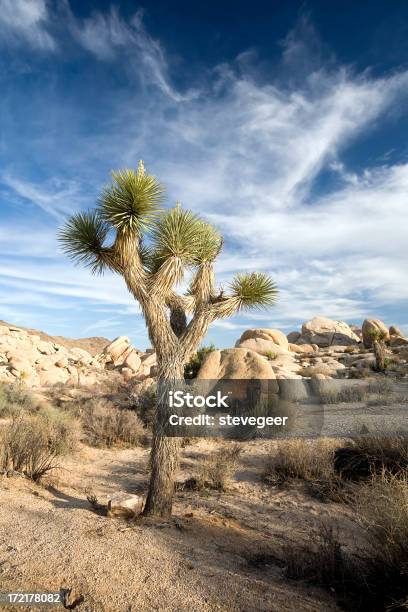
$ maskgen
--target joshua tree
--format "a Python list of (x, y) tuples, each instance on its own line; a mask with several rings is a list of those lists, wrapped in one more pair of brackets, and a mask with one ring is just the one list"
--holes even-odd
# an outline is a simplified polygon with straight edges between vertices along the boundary
[(380, 372), (384, 372), (386, 368), (386, 346), (385, 342), (387, 335), (384, 331), (375, 329), (377, 330), (371, 330), (370, 335), (372, 341), (374, 354), (376, 362), (376, 370)]
[[(162, 209), (164, 189), (155, 177), (146, 173), (143, 162), (139, 162), (137, 171), (127, 169), (112, 173), (113, 183), (102, 191), (97, 207), (94, 211), (74, 214), (66, 223), (59, 236), (64, 251), (76, 262), (90, 267), (93, 274), (109, 270), (122, 275), (130, 293), (139, 302), (157, 358), (159, 380), (172, 384), (182, 379), (184, 367), (195, 353), (214, 320), (230, 316), (242, 309), (272, 305), (276, 300), (277, 290), (273, 281), (263, 273), (237, 274), (230, 283), (227, 292), (216, 290), (213, 265), (222, 248), (222, 237), (216, 229), (189, 210), (183, 209), (178, 202), (174, 208)], [(151, 454), (151, 479), (144, 514), (167, 515), (171, 513), (175, 474), (178, 460), (179, 439), (164, 436), (160, 425), (167, 410), (164, 396), (159, 393)], [(176, 293), (176, 288), (183, 279), (186, 271), (190, 271), (192, 277), (186, 294)]]

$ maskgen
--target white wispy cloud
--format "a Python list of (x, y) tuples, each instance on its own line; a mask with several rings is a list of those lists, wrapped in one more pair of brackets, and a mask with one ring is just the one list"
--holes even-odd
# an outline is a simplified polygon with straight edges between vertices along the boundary
[(48, 32), (47, 27), (50, 17), (48, 8), (48, 4), (46, 0), (0, 0), (0, 36), (8, 42), (14, 44), (21, 42), (25, 42), (34, 48), (49, 51), (55, 50), (57, 45), (52, 35)]
[(117, 58), (119, 54), (125, 55), (132, 67), (133, 75), (146, 83), (155, 85), (164, 94), (174, 102), (186, 101), (194, 98), (198, 93), (194, 90), (190, 90), (184, 93), (179, 92), (171, 83), (167, 61), (160, 43), (149, 35), (143, 23), (143, 10), (139, 9), (128, 22), (123, 19), (115, 7), (111, 7), (110, 13), (95, 12), (89, 17), (82, 20), (77, 19), (70, 11), (69, 25), (72, 33), (77, 42), (99, 59), (111, 61)]
[(0, 177), (0, 182), (12, 190), (16, 195), (40, 208), (45, 212), (60, 221), (69, 213), (74, 211), (79, 208), (84, 199), (79, 186), (74, 180), (67, 181), (65, 180), (55, 179), (39, 184), (7, 173)]

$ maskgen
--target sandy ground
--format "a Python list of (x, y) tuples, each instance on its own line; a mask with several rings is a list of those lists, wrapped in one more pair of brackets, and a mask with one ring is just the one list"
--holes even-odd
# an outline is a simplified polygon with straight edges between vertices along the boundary
[[(54, 474), (48, 487), (36, 485), (21, 477), (1, 478), (0, 483), (0, 591), (58, 591), (61, 587), (73, 589), (75, 595), (84, 597), (84, 602), (76, 609), (94, 611), (168, 610), (173, 611), (319, 611), (338, 610), (335, 601), (326, 591), (284, 578), (282, 565), (283, 549), (290, 542), (300, 543), (310, 537), (311, 529), (321, 517), (338, 518), (347, 526), (347, 510), (337, 504), (323, 504), (307, 496), (301, 487), (277, 489), (263, 484), (260, 477), (263, 458), (272, 442), (253, 441), (246, 444), (232, 486), (227, 493), (178, 492), (172, 520), (155, 522), (141, 518), (131, 521), (109, 518), (95, 511), (85, 498), (91, 489), (102, 503), (115, 491), (145, 492), (148, 450), (100, 450), (83, 446)], [(180, 479), (190, 476), (207, 454), (216, 448), (217, 441), (201, 441), (183, 450)], [(268, 555), (269, 563), (258, 565), (251, 561), (260, 553)]]

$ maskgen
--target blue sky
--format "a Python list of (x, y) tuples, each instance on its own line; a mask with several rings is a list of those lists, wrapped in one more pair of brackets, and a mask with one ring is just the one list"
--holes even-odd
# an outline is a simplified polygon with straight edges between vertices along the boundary
[(93, 206), (112, 169), (136, 166), (139, 159), (166, 184), (169, 206), (177, 200), (220, 226), (227, 240), (217, 268), (219, 281), (224, 284), (238, 270), (270, 271), (281, 289), (279, 304), (268, 312), (254, 312), (216, 323), (206, 341), (230, 347), (246, 327), (277, 327), (289, 332), (314, 315), (322, 315), (357, 323), (371, 315), (408, 329), (408, 271), (408, 4), (404, 2), (249, 2), (237, 1), (194, 3), (185, 1), (136, 3), (132, 1), (0, 0), (0, 318), (72, 337), (128, 334), (141, 349), (148, 344), (142, 318), (120, 279), (110, 275), (100, 278), (74, 266), (59, 252), (55, 234), (68, 214)]

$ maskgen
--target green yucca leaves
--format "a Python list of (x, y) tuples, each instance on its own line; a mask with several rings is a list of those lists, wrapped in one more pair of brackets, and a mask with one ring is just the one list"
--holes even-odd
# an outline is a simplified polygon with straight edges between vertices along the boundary
[(253, 308), (259, 307), (259, 308), (273, 305), (277, 301), (278, 291), (276, 285), (269, 276), (263, 273), (252, 272), (254, 273), (237, 274), (229, 285), (232, 297), (239, 299), (239, 309)]
[(99, 200), (99, 208), (101, 216), (114, 227), (118, 230), (123, 232), (140, 233), (151, 225), (159, 213), (164, 194), (164, 189), (154, 176), (146, 174), (142, 163), (140, 162), (137, 172), (127, 169), (116, 172), (112, 172), (113, 184), (104, 189)]
[[(187, 294), (183, 299), (183, 310), (200, 311), (207, 305), (211, 305), (213, 318), (230, 316), (239, 310), (256, 307), (266, 307), (275, 304), (278, 293), (275, 283), (264, 273), (239, 274), (230, 282), (228, 294), (216, 296), (213, 263), (221, 250), (223, 241), (220, 231), (189, 210), (182, 209), (179, 203), (173, 208), (163, 211), (161, 207), (164, 189), (154, 176), (146, 174), (143, 163), (139, 162), (137, 171), (127, 169), (112, 173), (113, 183), (103, 190), (96, 211), (76, 214), (69, 219), (59, 234), (59, 240), (65, 253), (74, 260), (91, 268), (94, 273), (101, 273), (105, 267), (125, 275), (133, 270), (131, 278), (135, 278), (134, 268), (139, 268), (137, 277), (144, 286), (141, 299), (148, 297), (168, 304), (175, 299), (174, 289), (183, 279), (186, 268), (195, 269)], [(112, 231), (110, 246), (105, 245)]]
[(189, 210), (183, 210), (179, 204), (162, 215), (153, 227), (151, 234), (153, 254), (154, 261), (159, 265), (170, 258), (176, 257), (180, 259), (184, 265), (190, 265), (194, 263), (200, 236), (201, 228), (201, 222), (197, 216)]
[(200, 220), (199, 227), (199, 234), (197, 238), (197, 241), (195, 257), (195, 263), (200, 264), (206, 262), (213, 262), (221, 250), (223, 242), (222, 237), (218, 229), (206, 222)]
[(162, 214), (153, 227), (151, 235), (152, 241), (152, 248), (153, 268), (157, 268), (169, 258), (177, 257), (187, 266), (200, 264), (209, 261), (213, 261), (221, 249), (222, 245), (222, 238), (217, 229), (202, 220), (190, 210), (182, 209), (179, 203), (175, 207)]
[(67, 255), (77, 263), (82, 264), (91, 268), (93, 273), (101, 273), (105, 265), (105, 260), (103, 256), (103, 246), (109, 231), (109, 227), (101, 218), (97, 212), (86, 212), (75, 214), (67, 221), (65, 225), (60, 231), (58, 237), (64, 251)]

